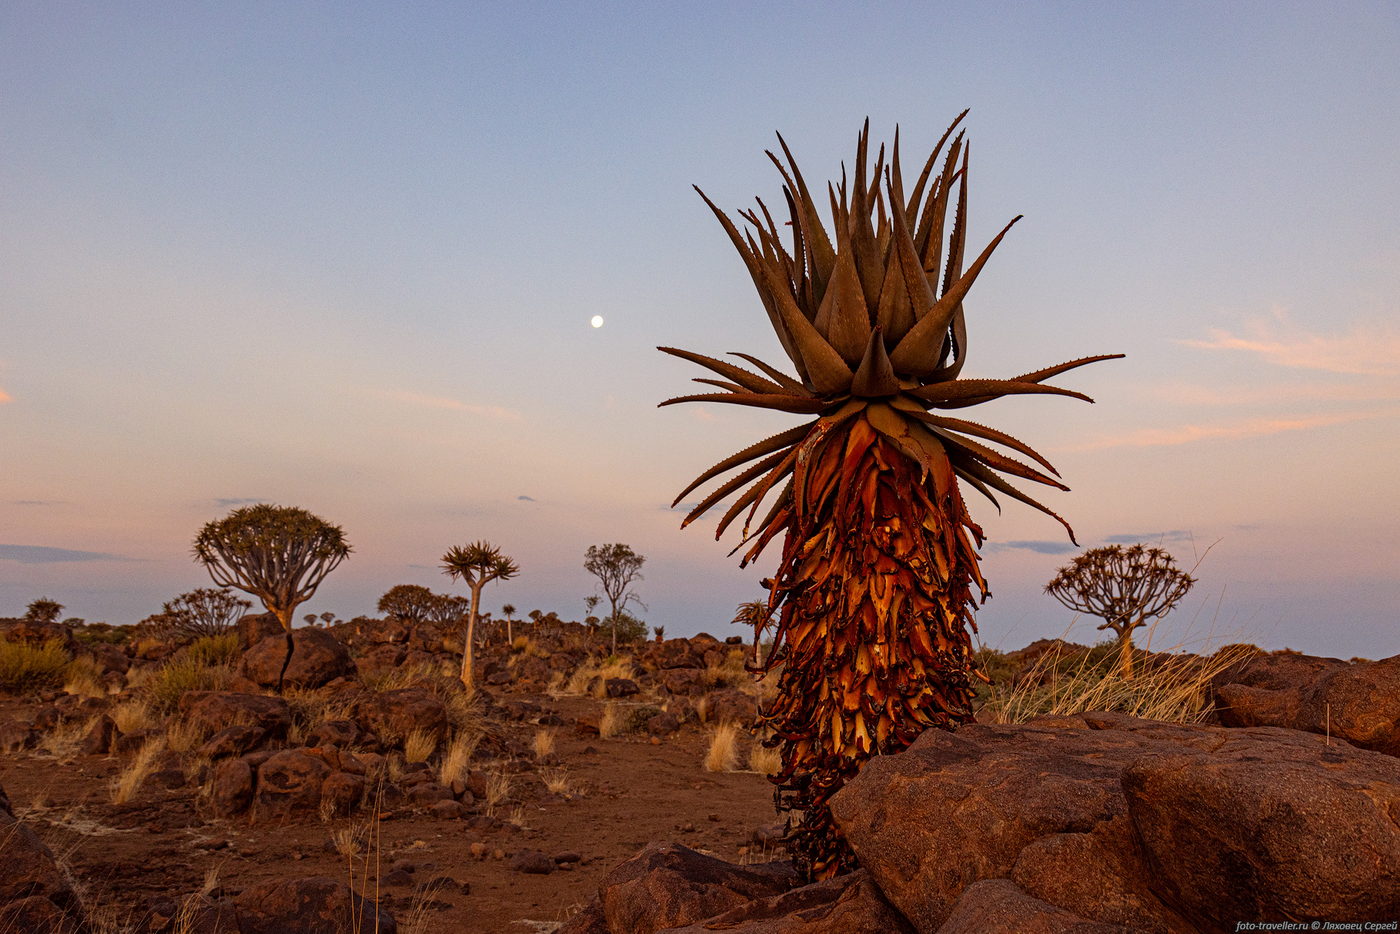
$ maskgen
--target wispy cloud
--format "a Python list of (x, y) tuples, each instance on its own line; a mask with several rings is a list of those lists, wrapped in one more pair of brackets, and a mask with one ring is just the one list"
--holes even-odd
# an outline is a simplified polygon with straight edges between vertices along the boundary
[(535, 498), (527, 495), (520, 495), (516, 497), (517, 501), (530, 502), (536, 502)]
[(498, 406), (473, 404), (446, 397), (440, 397), (405, 391), (396, 390), (383, 394), (388, 398), (407, 404), (423, 407), (452, 410), (504, 421), (517, 421), (521, 419), (520, 413), (514, 410)]
[(10, 504), (20, 506), (28, 506), (43, 507), (59, 505), (63, 505), (67, 501), (33, 500), (13, 500)]
[(1102, 540), (1107, 544), (1161, 543), (1183, 541), (1190, 541), (1193, 537), (1190, 530), (1162, 530), (1146, 533), (1123, 533), (1106, 537)]
[(1389, 324), (1359, 324), (1344, 332), (1328, 334), (1314, 332), (1294, 323), (1284, 309), (1274, 309), (1270, 315), (1250, 321), (1241, 335), (1225, 329), (1211, 329), (1208, 340), (1183, 340), (1185, 345), (1208, 350), (1240, 351), (1254, 354), (1271, 363), (1285, 367), (1318, 370), (1335, 373), (1377, 376), (1392, 376), (1400, 374), (1400, 330)]
[(228, 497), (226, 498), (215, 498), (213, 502), (217, 506), (221, 508), (230, 508), (242, 506), (258, 504), (268, 502), (265, 498), (247, 497)]
[(1103, 438), (1066, 449), (1082, 451), (1122, 447), (1149, 447), (1172, 446), (1212, 440), (1232, 440), (1272, 435), (1390, 416), (1400, 415), (1396, 410), (1327, 414), (1296, 417), (1263, 417), (1216, 424), (1189, 424), (1165, 428), (1148, 428), (1109, 438)]
[(1010, 550), (1024, 550), (1041, 554), (1054, 555), (1071, 553), (1080, 550), (1073, 543), (1053, 540), (1014, 540), (1002, 542), (989, 542), (984, 549), (992, 553)]
[(23, 564), (36, 564), (105, 561), (127, 561), (134, 560), (122, 556), (104, 553), (39, 546), (0, 544), (0, 560), (10, 560)]

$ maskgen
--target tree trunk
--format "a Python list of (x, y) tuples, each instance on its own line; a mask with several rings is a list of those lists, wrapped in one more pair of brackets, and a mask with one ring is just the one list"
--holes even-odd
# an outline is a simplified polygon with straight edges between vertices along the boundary
[(470, 692), (474, 689), (473, 670), (473, 659), (474, 651), (473, 640), (478, 611), (481, 585), (472, 585), (471, 590), (472, 596), (465, 635), (465, 641), (462, 666), (460, 679), (465, 689)]
[(611, 646), (612, 644), (611, 655), (616, 656), (618, 651), (617, 644), (618, 610), (616, 603), (613, 603), (611, 618), (612, 623), (611, 630)]
[(508, 616), (506, 620), (507, 636), (507, 646), (513, 645), (512, 621)]
[(1133, 652), (1132, 635), (1133, 626), (1129, 625), (1118, 633), (1119, 645), (1119, 674), (1125, 680), (1131, 680), (1133, 676), (1134, 660)]
[(283, 695), (283, 685), (285, 674), (294, 652), (294, 644), (291, 620), (293, 609), (288, 609), (285, 613), (274, 610), (272, 611), (282, 624), (286, 635), (286, 651), (283, 663), (280, 670), (276, 687), (276, 694)]

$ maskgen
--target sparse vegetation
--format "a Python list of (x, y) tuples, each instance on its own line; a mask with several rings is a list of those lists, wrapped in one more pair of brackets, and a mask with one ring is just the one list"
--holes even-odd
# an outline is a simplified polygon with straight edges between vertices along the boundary
[(462, 579), (471, 591), (471, 602), (467, 617), (461, 673), (460, 677), (463, 686), (470, 691), (474, 687), (473, 657), (475, 629), (479, 613), (480, 597), (485, 584), (497, 580), (510, 580), (518, 574), (519, 569), (513, 560), (501, 553), (497, 547), (485, 541), (478, 541), (466, 546), (455, 546), (442, 557), (444, 572), (454, 579)]
[(293, 615), (297, 607), (311, 598), (324, 578), (352, 553), (341, 529), (300, 508), (261, 504), (236, 509), (228, 517), (206, 524), (195, 539), (193, 553), (218, 586), (238, 589), (257, 597), (280, 622), (286, 635), (286, 651), (276, 690), (280, 695), (286, 670), (293, 653)]
[(739, 729), (734, 723), (721, 723), (710, 732), (710, 740), (704, 760), (704, 770), (711, 772), (726, 772), (735, 770), (739, 763)]
[(38, 646), (23, 642), (0, 641), (0, 691), (13, 694), (33, 693), (62, 686), (69, 675), (71, 657), (60, 641), (50, 640)]
[(110, 798), (113, 804), (125, 804), (134, 800), (146, 778), (154, 771), (160, 756), (165, 750), (165, 744), (162, 739), (156, 738), (147, 741), (112, 781)]
[(438, 736), (436, 732), (419, 729), (414, 729), (404, 738), (403, 747), (405, 760), (410, 763), (427, 763), (438, 747)]
[(167, 713), (177, 708), (181, 697), (191, 691), (212, 691), (225, 689), (232, 679), (233, 671), (228, 665), (210, 664), (195, 655), (180, 655), (160, 666), (143, 684), (143, 689), (152, 708), (161, 713)]
[[(584, 569), (597, 578), (611, 609), (607, 622), (611, 625), (612, 639), (611, 650), (613, 655), (617, 654), (620, 636), (619, 629), (631, 617), (623, 612), (628, 604), (633, 602), (644, 606), (632, 585), (643, 578), (640, 571), (646, 559), (627, 545), (622, 543), (589, 546), (585, 554)], [(645, 638), (646, 625), (634, 620), (640, 627), (640, 635), (633, 634), (633, 640)]]
[(162, 612), (146, 621), (153, 634), (180, 642), (207, 637), (217, 637), (232, 633), (237, 622), (252, 605), (250, 601), (239, 598), (227, 589), (200, 588), (183, 594), (164, 604)]
[(464, 781), (470, 769), (471, 760), (481, 739), (481, 734), (478, 730), (460, 730), (453, 735), (439, 764), (437, 772), (439, 783), (450, 788), (455, 782)]
[(63, 605), (46, 597), (42, 597), (33, 601), (27, 606), (24, 619), (30, 622), (42, 624), (54, 623), (58, 621), (64, 608)]

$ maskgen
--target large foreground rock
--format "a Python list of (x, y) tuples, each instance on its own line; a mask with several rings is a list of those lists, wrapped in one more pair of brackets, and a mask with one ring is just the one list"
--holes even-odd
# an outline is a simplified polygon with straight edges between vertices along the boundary
[(238, 934), (397, 934), (397, 923), (388, 911), (354, 893), (344, 882), (323, 876), (299, 879), (265, 882), (247, 889), (233, 900), (237, 911)]
[(1217, 715), (1226, 726), (1278, 726), (1342, 738), (1358, 746), (1400, 757), (1400, 655), (1373, 662), (1346, 663), (1337, 659), (1283, 652), (1257, 655), (1221, 673), (1213, 681)]
[[(320, 628), (299, 628), (293, 630), (294, 651), (286, 671), (284, 683), (290, 686), (308, 689), (320, 688), (334, 679), (354, 675), (356, 668), (347, 648), (330, 633)], [(242, 674), (251, 681), (264, 687), (275, 686), (286, 656), (285, 635), (280, 638), (275, 637), (263, 638), (252, 645), (243, 656), (240, 669)]]
[[(882, 893), (921, 934), (977, 930), (1133, 930), (1165, 933), (1233, 930), (1234, 922), (1303, 919), (1391, 920), (1400, 915), (1400, 760), (1292, 730), (1173, 725), (1112, 714), (1087, 714), (1014, 725), (970, 725), (954, 733), (928, 731), (904, 754), (875, 758), (831, 802), (836, 820)], [(1004, 886), (976, 885), (985, 880), (1006, 880)]]
[(4, 792), (0, 787), (0, 932), (21, 931), (34, 934), (66, 934), (84, 929), (86, 923), (82, 905), (67, 875), (57, 862), (49, 849), (30, 828), (14, 817)]
[(703, 934), (720, 930), (728, 934), (912, 934), (913, 930), (882, 896), (865, 871), (858, 871), (845, 876), (792, 890), (779, 895), (753, 900), (707, 920), (686, 926), (666, 929), (662, 934)]

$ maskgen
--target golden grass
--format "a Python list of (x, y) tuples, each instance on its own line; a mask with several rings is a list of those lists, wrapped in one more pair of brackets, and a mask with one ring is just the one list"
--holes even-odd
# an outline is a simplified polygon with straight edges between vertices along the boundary
[(107, 696), (109, 692), (106, 684), (103, 680), (103, 672), (97, 662), (90, 656), (79, 656), (70, 663), (67, 669), (63, 690), (70, 694), (90, 698), (102, 698)]
[(114, 804), (125, 804), (133, 801), (147, 777), (154, 771), (160, 755), (165, 751), (165, 744), (162, 739), (156, 738), (147, 741), (130, 761), (111, 782), (110, 800)]
[(502, 805), (509, 800), (513, 787), (513, 781), (512, 776), (504, 772), (493, 772), (487, 777), (484, 801), (487, 815), (494, 817)]
[(153, 713), (149, 704), (143, 699), (138, 697), (122, 702), (112, 709), (110, 714), (118, 730), (123, 734), (129, 734), (142, 730), (155, 728), (159, 722)]
[(781, 766), (781, 750), (776, 747), (765, 747), (762, 743), (763, 736), (759, 736), (752, 744), (748, 756), (748, 766), (750, 770), (765, 775), (772, 775), (777, 773)]
[(167, 723), (164, 737), (167, 748), (181, 755), (188, 755), (201, 746), (210, 737), (208, 727), (200, 722), (194, 722), (180, 718), (171, 718)]
[(743, 648), (729, 648), (722, 660), (718, 662), (711, 662), (702, 673), (702, 682), (708, 688), (713, 688), (733, 686), (738, 687), (751, 682), (752, 678), (745, 668), (745, 661), (748, 653)]
[(439, 660), (417, 662), (406, 666), (397, 666), (381, 671), (362, 674), (360, 679), (365, 688), (377, 694), (412, 687), (425, 687), (437, 693), (439, 689), (437, 682), (444, 678), (453, 677), (454, 673), (446, 662)]
[(0, 641), (0, 691), (16, 694), (26, 694), (59, 687), (65, 682), (72, 659), (60, 642), (52, 641), (36, 646), (21, 642)]
[(1059, 645), (1042, 655), (1010, 689), (994, 684), (988, 701), (977, 712), (978, 721), (989, 723), (1020, 723), (1041, 715), (1069, 715), (1089, 711), (1117, 711), (1141, 718), (1186, 723), (1202, 721), (1211, 709), (1209, 686), (1213, 677), (1257, 651), (1253, 646), (1230, 645), (1210, 656), (1165, 653), (1138, 659), (1133, 676), (1123, 676), (1117, 650), (1066, 655)]
[(712, 732), (709, 745), (703, 761), (703, 768), (709, 772), (726, 772), (735, 771), (739, 764), (739, 728), (735, 724), (726, 722), (718, 725)]
[(569, 775), (564, 768), (549, 770), (540, 770), (539, 775), (548, 792), (567, 797), (573, 797), (576, 793)]
[(439, 783), (450, 788), (455, 782), (465, 781), (470, 769), (470, 762), (482, 737), (478, 730), (461, 730), (454, 734), (439, 763), (437, 772)]
[(95, 725), (99, 717), (94, 716), (86, 720), (70, 720), (62, 722), (39, 738), (38, 749), (57, 758), (64, 759), (76, 753), (81, 742)]
[(608, 658), (601, 661), (591, 660), (583, 662), (568, 678), (562, 690), (562, 694), (581, 696), (590, 694), (599, 699), (606, 697), (606, 680), (612, 678), (635, 679), (636, 673), (630, 656)]
[(609, 702), (604, 707), (601, 713), (598, 726), (600, 738), (605, 739), (624, 734), (627, 730), (629, 719), (622, 710), (620, 705), (614, 702)]
[(406, 761), (412, 763), (426, 763), (436, 750), (439, 742), (439, 738), (437, 732), (418, 729), (413, 729), (404, 740), (403, 747)]
[(207, 666), (233, 665), (239, 655), (239, 640), (236, 632), (227, 632), (222, 634), (201, 636), (183, 650), (184, 655), (195, 662)]
[(541, 728), (535, 734), (533, 741), (533, 750), (536, 760), (540, 760), (555, 753), (556, 747), (557, 731), (551, 728)]
[(177, 708), (180, 698), (190, 691), (213, 691), (226, 689), (232, 680), (233, 674), (232, 668), (225, 664), (207, 664), (201, 656), (181, 655), (162, 665), (145, 681), (144, 691), (151, 704), (158, 712), (168, 712)]

